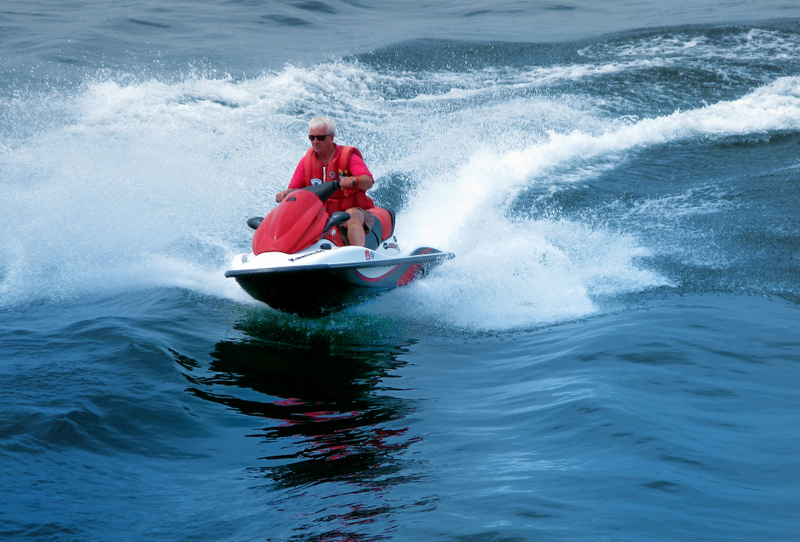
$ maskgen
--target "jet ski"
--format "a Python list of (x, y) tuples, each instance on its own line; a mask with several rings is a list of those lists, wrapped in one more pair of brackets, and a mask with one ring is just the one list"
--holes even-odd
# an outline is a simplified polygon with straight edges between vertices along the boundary
[(237, 255), (224, 276), (234, 279), (253, 298), (281, 311), (314, 317), (330, 313), (413, 281), (454, 255), (429, 247), (417, 247), (402, 250), (394, 233), (395, 216), (391, 210), (378, 207), (369, 210), (375, 217), (375, 223), (367, 235), (366, 246), (348, 245), (344, 223), (351, 217), (345, 212), (327, 213), (324, 203), (340, 187), (337, 180), (296, 190), (290, 193), (265, 218), (253, 217), (246, 222), (255, 231), (252, 242), (252, 252)]

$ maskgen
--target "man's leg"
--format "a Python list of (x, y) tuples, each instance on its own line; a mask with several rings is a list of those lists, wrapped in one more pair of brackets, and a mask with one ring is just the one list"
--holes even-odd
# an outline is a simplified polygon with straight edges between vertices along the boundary
[(365, 232), (370, 230), (374, 221), (374, 215), (357, 207), (353, 207), (346, 211), (351, 217), (345, 224), (347, 231), (347, 235), (349, 244), (355, 246), (365, 246)]

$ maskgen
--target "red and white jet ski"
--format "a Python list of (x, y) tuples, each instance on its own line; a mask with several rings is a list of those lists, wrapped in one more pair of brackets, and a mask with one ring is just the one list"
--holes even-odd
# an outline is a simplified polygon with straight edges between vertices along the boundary
[(339, 227), (351, 217), (341, 211), (328, 216), (324, 203), (339, 187), (338, 180), (293, 191), (263, 219), (259, 217), (248, 219), (248, 225), (256, 230), (253, 237), (252, 252), (237, 255), (225, 276), (235, 279), (248, 294), (276, 309), (306, 316), (317, 316), (336, 311), (367, 298), (406, 284), (422, 276), (431, 268), (454, 256), (429, 247), (417, 247), (407, 250), (401, 249), (394, 234), (394, 214), (389, 210), (377, 207), (369, 210), (377, 217), (373, 228), (367, 235), (366, 246), (350, 246), (344, 236), (345, 230)]

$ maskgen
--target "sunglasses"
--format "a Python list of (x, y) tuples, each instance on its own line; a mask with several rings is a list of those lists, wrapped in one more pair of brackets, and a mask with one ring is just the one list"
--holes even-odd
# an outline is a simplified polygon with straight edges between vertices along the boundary
[(331, 135), (332, 134), (328, 134), (324, 135), (310, 135), (308, 136), (310, 141), (316, 140), (321, 141), (325, 140), (325, 139)]

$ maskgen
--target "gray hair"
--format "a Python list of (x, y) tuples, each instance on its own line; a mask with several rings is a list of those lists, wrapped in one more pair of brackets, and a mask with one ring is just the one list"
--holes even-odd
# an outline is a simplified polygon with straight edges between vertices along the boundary
[(323, 116), (319, 116), (312, 119), (309, 124), (309, 129), (320, 128), (324, 128), (327, 130), (327, 134), (336, 134), (336, 124), (334, 120), (328, 117)]

